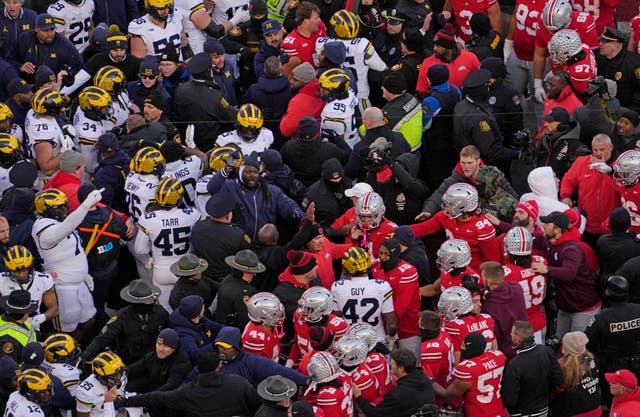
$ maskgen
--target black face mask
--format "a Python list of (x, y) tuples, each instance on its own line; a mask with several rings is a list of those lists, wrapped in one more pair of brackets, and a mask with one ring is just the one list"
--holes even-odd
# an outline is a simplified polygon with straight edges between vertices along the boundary
[(424, 341), (435, 339), (439, 334), (441, 330), (436, 330), (420, 329), (421, 340)]
[(153, 304), (132, 304), (131, 307), (134, 312), (139, 315), (145, 315), (150, 313), (153, 308)]
[(382, 245), (390, 252), (389, 261), (381, 261), (381, 266), (384, 271), (389, 271), (393, 269), (398, 265), (400, 258), (400, 247), (398, 243), (393, 240), (385, 240)]
[(339, 192), (342, 190), (342, 182), (336, 182), (325, 180), (325, 184), (328, 190), (334, 193)]

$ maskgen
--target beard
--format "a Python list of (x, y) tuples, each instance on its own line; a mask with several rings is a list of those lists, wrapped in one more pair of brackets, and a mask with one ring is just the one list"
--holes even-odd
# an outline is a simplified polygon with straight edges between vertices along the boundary
[(528, 218), (524, 220), (513, 219), (512, 226), (516, 226), (527, 227), (529, 224), (530, 218)]

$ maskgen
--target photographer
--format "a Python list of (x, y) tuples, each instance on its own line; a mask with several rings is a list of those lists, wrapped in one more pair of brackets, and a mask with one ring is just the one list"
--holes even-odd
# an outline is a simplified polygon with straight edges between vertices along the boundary
[(572, 117), (580, 126), (580, 139), (587, 146), (593, 137), (598, 134), (602, 134), (611, 135), (614, 129), (614, 122), (622, 111), (620, 103), (616, 97), (617, 93), (617, 86), (615, 82), (611, 80), (605, 80), (601, 75), (588, 82), (589, 86), (583, 95), (587, 101), (585, 105), (575, 109)]

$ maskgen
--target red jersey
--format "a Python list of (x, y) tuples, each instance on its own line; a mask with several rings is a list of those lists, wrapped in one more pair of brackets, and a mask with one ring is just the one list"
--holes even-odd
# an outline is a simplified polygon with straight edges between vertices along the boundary
[[(504, 265), (505, 277), (505, 281), (518, 283), (522, 287), (525, 300), (525, 304), (528, 320), (532, 325), (535, 332), (539, 331), (546, 327), (546, 316), (542, 306), (545, 296), (547, 284), (547, 276), (535, 273), (529, 268), (525, 268), (509, 263)], [(533, 255), (532, 262), (539, 262), (548, 265), (547, 260), (542, 257)]]
[(533, 61), (536, 33), (540, 24), (540, 16), (545, 4), (545, 0), (517, 0), (513, 15), (516, 25), (513, 40), (513, 44), (514, 52), (520, 60), (529, 61)]
[(636, 49), (635, 53), (639, 55), (640, 55), (640, 15), (637, 15), (631, 19), (630, 24), (632, 34), (633, 38), (635, 41)]
[(499, 351), (490, 351), (471, 359), (461, 361), (455, 368), (453, 373), (454, 377), (462, 381), (471, 383), (471, 387), (466, 392), (464, 396), (464, 409), (466, 417), (505, 417), (508, 415), (505, 410), (500, 392), (502, 376), (506, 360), (505, 355)]
[[(572, 29), (578, 33), (582, 42), (592, 48), (599, 46), (598, 35), (595, 30), (595, 19), (590, 14), (573, 11), (572, 14), (572, 19), (569, 25), (568, 29)], [(549, 55), (548, 46), (550, 40), (554, 33), (550, 32), (542, 22), (542, 15), (538, 24), (539, 28), (536, 34), (535, 46), (544, 49), (547, 56)]]
[(442, 386), (447, 387), (450, 382), (450, 378), (454, 362), (454, 353), (453, 342), (451, 338), (445, 330), (441, 329), (439, 334), (436, 338), (422, 342), (421, 347), (421, 366), (425, 374), (430, 378), (432, 378)]
[(631, 225), (628, 231), (636, 234), (640, 233), (640, 182), (630, 187), (621, 186), (614, 182), (615, 188), (620, 195), (622, 206), (629, 212), (631, 223)]
[[(312, 351), (313, 349), (310, 342), (309, 329), (310, 324), (302, 319), (302, 315), (296, 310), (294, 313), (293, 319), (295, 335), (293, 344), (288, 358), (296, 362), (303, 356)], [(333, 314), (330, 314), (326, 326), (334, 336), (334, 341), (345, 334), (348, 328), (348, 324), (344, 319)]]
[(571, 4), (574, 10), (587, 13), (594, 17), (596, 24), (596, 31), (598, 35), (603, 34), (604, 27), (608, 26), (616, 29), (616, 24), (614, 15), (615, 9), (619, 4), (621, 0), (571, 0)]
[(361, 396), (370, 402), (377, 402), (382, 396), (382, 395), (378, 380), (372, 370), (364, 362), (355, 369), (347, 373), (358, 387), (361, 391)]
[(384, 280), (390, 284), (393, 292), (393, 301), (395, 314), (398, 322), (398, 338), (403, 339), (420, 334), (418, 325), (421, 302), (419, 291), (418, 274), (416, 268), (403, 260), (399, 260), (398, 265), (393, 269), (389, 271), (383, 271), (384, 276)]
[(424, 59), (419, 72), (416, 90), (424, 95), (427, 91), (429, 87), (429, 82), (427, 78), (427, 73), (429, 68), (437, 64), (441, 64), (447, 66), (449, 71), (449, 83), (462, 89), (462, 83), (467, 76), (480, 68), (480, 63), (476, 55), (471, 52), (464, 50), (460, 50), (458, 56), (451, 62), (445, 62), (441, 60), (434, 54)]
[(353, 395), (351, 385), (351, 378), (347, 375), (343, 374), (337, 377), (342, 386), (324, 386), (313, 392), (308, 397), (305, 393), (304, 399), (317, 406), (323, 410), (326, 417), (353, 417), (354, 413), (353, 406)]
[(326, 36), (326, 26), (321, 21), (319, 24), (318, 30), (309, 37), (308, 38), (303, 36), (299, 33), (297, 27), (282, 40), (281, 48), (283, 52), (290, 57), (296, 57), (300, 59), (301, 63), (308, 62), (315, 67), (313, 56), (315, 52), (315, 43), (318, 38)]
[(378, 382), (378, 386), (380, 387), (380, 394), (385, 395), (389, 390), (395, 386), (391, 374), (389, 364), (384, 356), (378, 352), (370, 352), (367, 356), (365, 363), (375, 376)]
[(470, 315), (454, 320), (445, 323), (444, 328), (451, 338), (453, 344), (454, 352), (459, 352), (461, 348), (464, 339), (469, 333), (474, 332), (480, 333), (484, 336), (487, 343), (486, 349), (490, 350), (493, 342), (496, 338), (494, 327), (494, 320), (490, 315), (483, 313), (475, 315)]
[(331, 228), (334, 229), (338, 229), (343, 226), (351, 224), (357, 224), (356, 214), (355, 211), (355, 207), (351, 207), (348, 209), (332, 223)]
[(245, 327), (242, 336), (242, 342), (243, 350), (250, 352), (258, 356), (262, 356), (277, 362), (279, 358), (280, 349), (279, 344), (279, 337), (278, 332), (275, 327), (269, 332), (262, 329), (261, 326), (250, 321)]
[(472, 31), (468, 22), (474, 13), (481, 12), (488, 14), (487, 11), (492, 5), (497, 4), (497, 0), (449, 0), (457, 26), (456, 33), (465, 43), (471, 39)]
[(572, 80), (577, 92), (582, 93), (588, 89), (588, 81), (596, 77), (597, 75), (597, 65), (595, 56), (589, 47), (583, 44), (583, 50), (586, 55), (583, 59), (569, 65), (565, 64), (558, 66), (551, 59), (551, 66), (553, 71), (560, 69), (568, 73)]
[(462, 282), (462, 278), (466, 275), (472, 275), (478, 277), (478, 282), (481, 288), (484, 287), (483, 281), (481, 276), (473, 269), (467, 266), (464, 272), (458, 275), (454, 276), (449, 272), (441, 272), (440, 276), (441, 284), (441, 292), (443, 292), (447, 289), (454, 286), (461, 286)]
[(469, 221), (463, 222), (450, 217), (444, 213), (444, 211), (440, 211), (425, 222), (409, 225), (417, 238), (432, 234), (444, 229), (448, 240), (452, 238), (466, 240), (470, 247), (472, 259), (469, 266), (477, 271), (482, 263), (488, 261), (493, 261), (500, 262), (501, 258), (500, 249), (496, 236), (495, 227), (481, 214), (475, 214)]
[[(393, 222), (387, 219), (383, 219), (379, 226), (373, 229), (367, 231), (367, 239), (371, 246), (373, 255), (376, 259), (378, 256), (379, 248), (384, 240), (391, 237), (393, 232), (398, 226)], [(345, 239), (345, 244), (349, 244), (356, 245), (355, 244), (349, 235)]]

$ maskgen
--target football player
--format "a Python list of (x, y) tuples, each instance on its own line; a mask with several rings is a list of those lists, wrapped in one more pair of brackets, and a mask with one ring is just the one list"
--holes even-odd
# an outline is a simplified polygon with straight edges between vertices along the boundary
[(133, 20), (129, 23), (128, 31), (131, 36), (131, 54), (142, 59), (147, 55), (158, 56), (167, 48), (170, 47), (174, 48), (182, 61), (181, 38), (181, 34), (183, 30), (183, 15), (175, 6), (173, 0), (145, 0), (144, 2), (148, 13), (141, 17)]
[(335, 281), (332, 285), (331, 291), (335, 298), (337, 306), (343, 318), (353, 325), (357, 323), (367, 323), (375, 329), (376, 335), (376, 342), (385, 342), (388, 335), (394, 337), (397, 333), (397, 321), (394, 310), (392, 286), (385, 280), (369, 279), (369, 274), (372, 265), (369, 253), (362, 248), (353, 247), (344, 253), (342, 260), (343, 272), (343, 279)]
[(126, 79), (123, 72), (119, 69), (111, 65), (107, 65), (99, 69), (93, 77), (93, 85), (106, 91), (112, 98), (110, 118), (103, 120), (105, 130), (108, 131), (115, 127), (123, 126), (130, 114), (129, 108), (131, 104), (126, 87), (127, 86)]
[(441, 317), (435, 312), (430, 310), (426, 310), (421, 312), (419, 324), (422, 338), (420, 363), (425, 375), (434, 380), (444, 387), (447, 387), (451, 381), (450, 377), (453, 370), (455, 360), (453, 342), (449, 335), (441, 326)]
[(365, 362), (368, 351), (367, 346), (363, 340), (356, 336), (346, 335), (333, 344), (332, 352), (338, 363), (344, 372), (351, 377), (352, 382), (359, 388), (363, 397), (370, 402), (375, 402), (382, 399), (381, 389), (375, 375)]
[(177, 179), (171, 178), (165, 178), (158, 183), (155, 189), (154, 211), (148, 210), (146, 214), (138, 219), (138, 232), (135, 239), (134, 252), (141, 255), (151, 253), (153, 265), (152, 276), (152, 283), (162, 289), (158, 301), (168, 311), (172, 311), (169, 302), (169, 297), (172, 289), (178, 277), (169, 271), (170, 266), (179, 260), (181, 256), (189, 252), (191, 231), (193, 227), (200, 217), (200, 213), (191, 208), (178, 208), (185, 190)]
[(90, 34), (93, 30), (92, 17), (95, 7), (93, 0), (60, 0), (49, 5), (47, 11), (54, 19), (56, 32), (69, 39), (81, 54), (89, 44), (89, 38)]
[(45, 360), (41, 365), (47, 372), (54, 376), (59, 378), (72, 395), (75, 395), (75, 391), (80, 381), (80, 370), (73, 365), (78, 359), (80, 354), (80, 350), (71, 336), (64, 333), (57, 333), (50, 336), (44, 341), (43, 346), (45, 356)]
[(78, 96), (78, 103), (79, 105), (73, 118), (73, 124), (77, 135), (76, 140), (78, 144), (85, 161), (86, 174), (92, 177), (98, 165), (98, 150), (96, 146), (99, 137), (108, 131), (103, 123), (111, 118), (112, 104), (112, 99), (108, 92), (98, 87), (89, 86), (83, 89)]
[(6, 190), (14, 186), (9, 179), (9, 170), (23, 157), (22, 147), (18, 139), (13, 135), (9, 133), (0, 133), (0, 196)]
[[(5, 295), (9, 295), (12, 291), (21, 289), (26, 290), (30, 293), (32, 302), (38, 305), (37, 313), (30, 317), (29, 321), (36, 330), (39, 330), (41, 324), (49, 320), (54, 320), (54, 327), (59, 328), (58, 315), (58, 302), (54, 285), (53, 278), (47, 273), (38, 272), (34, 270), (34, 261), (31, 252), (23, 246), (17, 245), (9, 248), (4, 257), (4, 263), (8, 271), (0, 273), (0, 294)], [(45, 310), (43, 314), (39, 312)]]
[[(211, 13), (213, 22), (219, 24), (229, 21), (237, 14), (240, 14), (244, 12), (249, 12), (250, 0), (215, 0), (213, 9)], [(239, 23), (235, 23), (234, 26), (238, 24)]]
[(389, 363), (383, 353), (387, 353), (388, 351), (385, 346), (377, 342), (377, 332), (370, 324), (361, 322), (351, 325), (347, 331), (346, 335), (351, 335), (356, 336), (365, 342), (368, 351), (365, 363), (374, 374), (378, 382), (382, 395), (386, 394), (389, 390), (395, 386), (391, 373)]
[(196, 207), (203, 216), (206, 216), (206, 204), (211, 195), (206, 187), (213, 176), (222, 172), (222, 175), (229, 175), (225, 169), (227, 166), (230, 171), (237, 169), (242, 165), (243, 158), (243, 154), (239, 147), (233, 144), (227, 146), (214, 148), (209, 155), (209, 167), (213, 173), (207, 175), (201, 176), (196, 183)]
[(435, 297), (448, 288), (461, 285), (463, 276), (470, 275), (480, 278), (476, 271), (469, 267), (471, 260), (471, 249), (466, 241), (459, 239), (450, 239), (442, 243), (437, 252), (436, 265), (441, 272), (439, 278), (431, 284), (426, 285), (420, 288), (420, 294), (424, 297)]
[[(370, 192), (363, 195), (358, 201), (355, 206), (356, 220), (359, 232), (361, 232), (362, 239), (360, 245), (369, 251), (372, 258), (377, 258), (380, 247), (383, 241), (390, 236), (397, 227), (395, 223), (384, 218), (386, 208), (383, 200), (381, 196), (374, 192)], [(344, 241), (348, 243), (353, 241), (351, 236), (347, 236)]]
[(323, 136), (330, 137), (342, 137), (345, 141), (352, 149), (360, 140), (357, 130), (356, 114), (357, 100), (353, 92), (350, 88), (350, 78), (343, 69), (333, 68), (322, 73), (318, 81), (320, 88), (320, 98), (326, 103), (321, 113), (321, 129)]
[(185, 149), (181, 144), (174, 142), (165, 142), (160, 150), (166, 161), (165, 176), (174, 178), (180, 182), (184, 188), (183, 201), (183, 205), (187, 207), (194, 207), (196, 203), (196, 192), (197, 182), (202, 175), (204, 166), (203, 162), (198, 156), (194, 155), (186, 156)]
[(5, 416), (22, 417), (44, 417), (45, 415), (41, 407), (49, 405), (53, 392), (53, 384), (51, 378), (42, 370), (34, 368), (30, 368), (21, 372), (18, 377), (17, 383), (18, 389), (10, 394), (6, 405)]
[(125, 182), (125, 191), (127, 194), (127, 204), (129, 208), (129, 215), (135, 223), (146, 213), (147, 206), (155, 197), (155, 188), (159, 180), (164, 174), (166, 165), (165, 160), (160, 151), (152, 147), (144, 147), (136, 152), (130, 163), (130, 171)]
[(595, 56), (589, 47), (583, 44), (578, 33), (570, 29), (562, 29), (553, 35), (548, 45), (549, 52), (552, 62), (557, 69), (564, 71), (570, 76), (573, 85), (578, 93), (584, 93), (589, 86), (588, 82), (597, 76), (597, 66)]
[(99, 354), (92, 360), (91, 365), (92, 373), (78, 385), (75, 395), (76, 405), (77, 417), (110, 417), (115, 416), (113, 404), (108, 401), (117, 394), (124, 396), (125, 392), (126, 381), (125, 366), (120, 357), (111, 351), (106, 351)]
[(488, 15), (491, 24), (491, 28), (499, 34), (503, 34), (502, 14), (497, 0), (479, 0), (471, 2), (464, 0), (447, 0), (443, 6), (443, 10), (448, 12), (455, 16), (455, 21), (457, 25), (456, 35), (460, 37), (465, 42), (470, 41), (473, 33), (470, 26), (470, 20), (473, 15), (478, 12), (482, 12)]
[(309, 361), (308, 368), (309, 375), (312, 382), (302, 398), (320, 408), (324, 413), (325, 417), (351, 417), (354, 415), (353, 404), (353, 395), (351, 385), (351, 378), (342, 372), (336, 359), (328, 352), (321, 351), (314, 354)]
[(0, 133), (7, 133), (11, 134), (16, 137), (22, 146), (24, 139), (23, 131), (19, 124), (14, 123), (14, 118), (13, 113), (10, 107), (4, 103), (0, 103)]
[(617, 26), (615, 18), (615, 10), (621, 0), (570, 0), (572, 7), (575, 11), (587, 13), (593, 16), (596, 22), (596, 30), (599, 35), (604, 32), (605, 27), (609, 27), (616, 28)]
[(273, 143), (274, 139), (273, 134), (270, 130), (263, 126), (263, 114), (259, 107), (254, 104), (249, 103), (241, 106), (237, 113), (236, 130), (223, 133), (216, 138), (216, 145), (223, 146), (234, 144), (238, 146), (244, 155), (249, 155), (254, 152), (260, 154), (270, 147)]
[(266, 292), (262, 292), (253, 295), (247, 302), (247, 310), (250, 321), (246, 326), (242, 334), (242, 342), (243, 350), (248, 351), (256, 355), (265, 357), (276, 362), (279, 360), (280, 348), (279, 342), (281, 335), (283, 323), (285, 315), (284, 307), (276, 295)]

